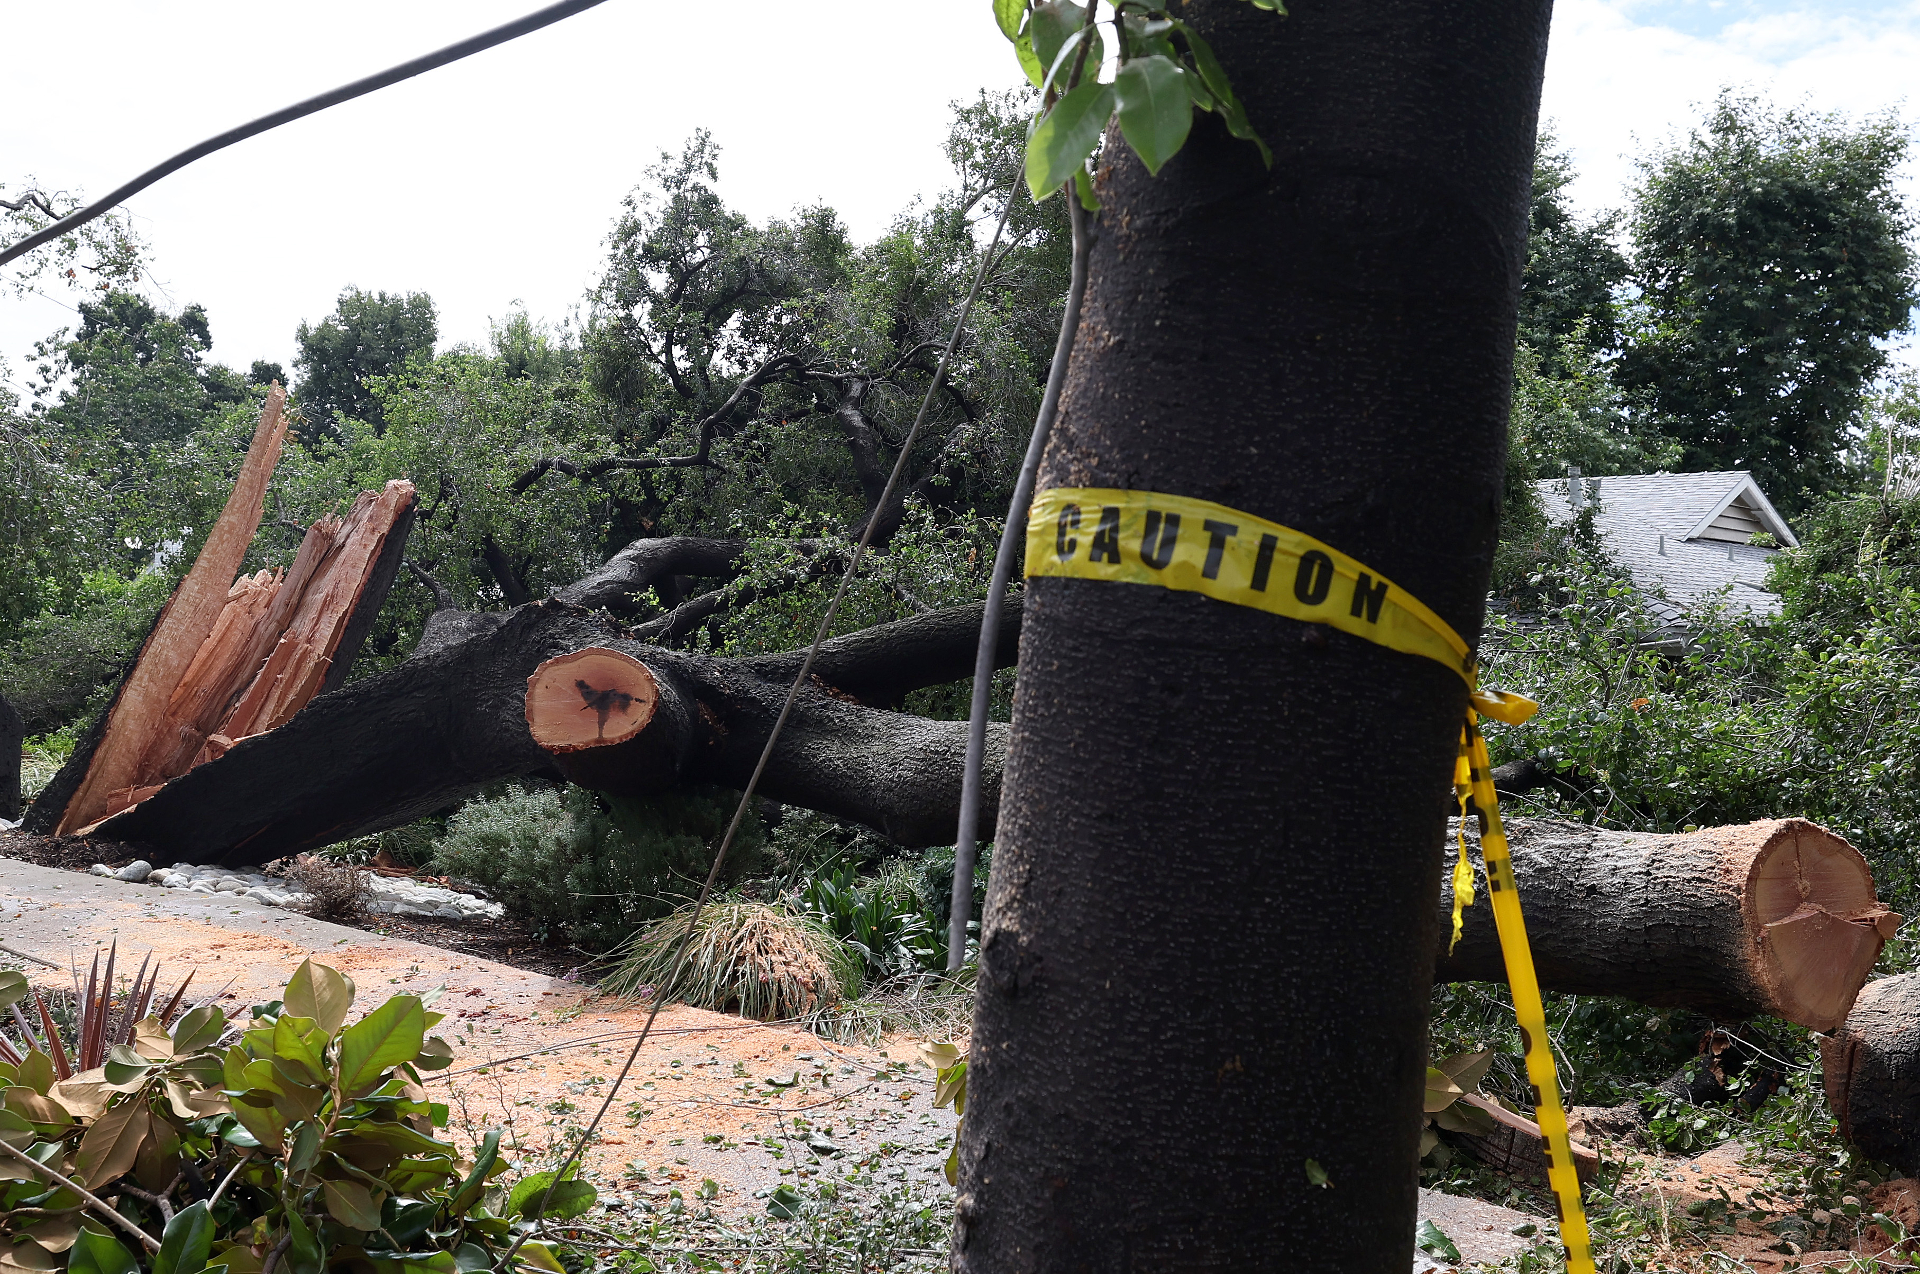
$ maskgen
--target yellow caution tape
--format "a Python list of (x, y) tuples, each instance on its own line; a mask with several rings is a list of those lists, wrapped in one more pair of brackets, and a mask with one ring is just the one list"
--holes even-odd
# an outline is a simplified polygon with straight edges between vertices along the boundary
[(1477, 724), (1480, 714), (1515, 725), (1526, 720), (1539, 705), (1521, 695), (1477, 689), (1473, 653), (1446, 622), (1410, 594), (1359, 561), (1297, 530), (1212, 502), (1155, 492), (1097, 488), (1053, 488), (1036, 495), (1029, 514), (1024, 574), (1163, 587), (1333, 627), (1387, 647), (1440, 662), (1459, 674), (1471, 692), (1454, 777), (1464, 819), (1454, 879), (1453, 939), (1460, 937), (1462, 909), (1473, 899), (1473, 873), (1465, 845), (1464, 816), (1469, 796), (1482, 819), (1481, 847), (1491, 903), (1510, 983), (1539, 1125), (1546, 1143), (1549, 1185), (1556, 1197), (1569, 1274), (1593, 1274), (1590, 1241), (1535, 973), (1485, 746)]

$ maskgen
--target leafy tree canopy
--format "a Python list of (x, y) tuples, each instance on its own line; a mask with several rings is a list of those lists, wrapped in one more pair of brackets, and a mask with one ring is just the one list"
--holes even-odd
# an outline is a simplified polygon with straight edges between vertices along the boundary
[(1635, 331), (1621, 362), (1620, 379), (1629, 389), (1644, 389), (1682, 442), (1684, 468), (1749, 469), (1782, 508), (1795, 512), (1847, 481), (1846, 444), (1870, 382), (1887, 362), (1881, 341), (1905, 327), (1916, 298), (1915, 260), (1908, 238), (1913, 223), (1894, 190), (1894, 174), (1909, 150), (1907, 133), (1891, 114), (1852, 124), (1837, 115), (1772, 108), (1757, 98), (1727, 91), (1688, 140), (1643, 160), (1631, 225), (1640, 298)]
[(332, 429), (338, 419), (364, 420), (378, 430), (385, 423), (381, 408), (370, 387), (370, 380), (396, 373), (417, 357), (430, 357), (437, 338), (437, 317), (432, 301), (425, 293), (392, 294), (349, 287), (340, 294), (334, 312), (315, 325), (300, 323), (296, 335), (298, 350), (294, 363), (301, 375), (296, 398), (307, 419), (322, 432)]

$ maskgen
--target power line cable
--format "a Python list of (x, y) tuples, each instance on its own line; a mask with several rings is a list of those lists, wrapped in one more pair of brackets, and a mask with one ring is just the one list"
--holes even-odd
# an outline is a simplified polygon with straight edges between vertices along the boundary
[(563, 0), (514, 21), (301, 102), (209, 138), (150, 169), (103, 197), (1, 251), (1, 266), (88, 223), (159, 180), (205, 156), (272, 129), (491, 48), (563, 20), (599, 4), (605, 0)]

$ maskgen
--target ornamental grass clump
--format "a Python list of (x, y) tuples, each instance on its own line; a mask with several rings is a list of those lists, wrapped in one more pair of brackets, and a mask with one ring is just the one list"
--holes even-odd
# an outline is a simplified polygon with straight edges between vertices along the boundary
[(687, 907), (639, 932), (616, 957), (615, 969), (602, 983), (603, 990), (620, 997), (675, 999), (690, 1005), (765, 1020), (798, 1018), (839, 1002), (860, 989), (860, 960), (817, 924), (782, 907), (743, 901), (725, 901), (708, 904), (701, 912), (678, 976), (670, 978), (673, 962), (687, 928), (691, 909)]

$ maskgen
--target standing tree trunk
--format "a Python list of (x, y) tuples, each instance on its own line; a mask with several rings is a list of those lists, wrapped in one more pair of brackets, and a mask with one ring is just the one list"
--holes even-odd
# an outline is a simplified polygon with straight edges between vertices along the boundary
[[(954, 1244), (956, 1268), (979, 1272), (1190, 1269), (1392, 1271), (1409, 1268), (1441, 844), (1466, 693), (1452, 669), (1333, 631), (1182, 592), (1084, 579), (1030, 580), (1011, 742), (985, 924)], [(1499, 508), (1517, 291), (1526, 243), (1526, 200), (1550, 5), (1543, 0), (1486, 6), (1451, 0), (1354, 5), (1305, 0), (1285, 20), (1230, 0), (1200, 0), (1179, 12), (1210, 40), (1276, 158), (1272, 170), (1208, 118), (1156, 179), (1112, 142), (1076, 358), (1038, 487), (1124, 487), (1206, 499), (1296, 528), (1356, 557), (1435, 610), (1471, 644), (1479, 634)]]

